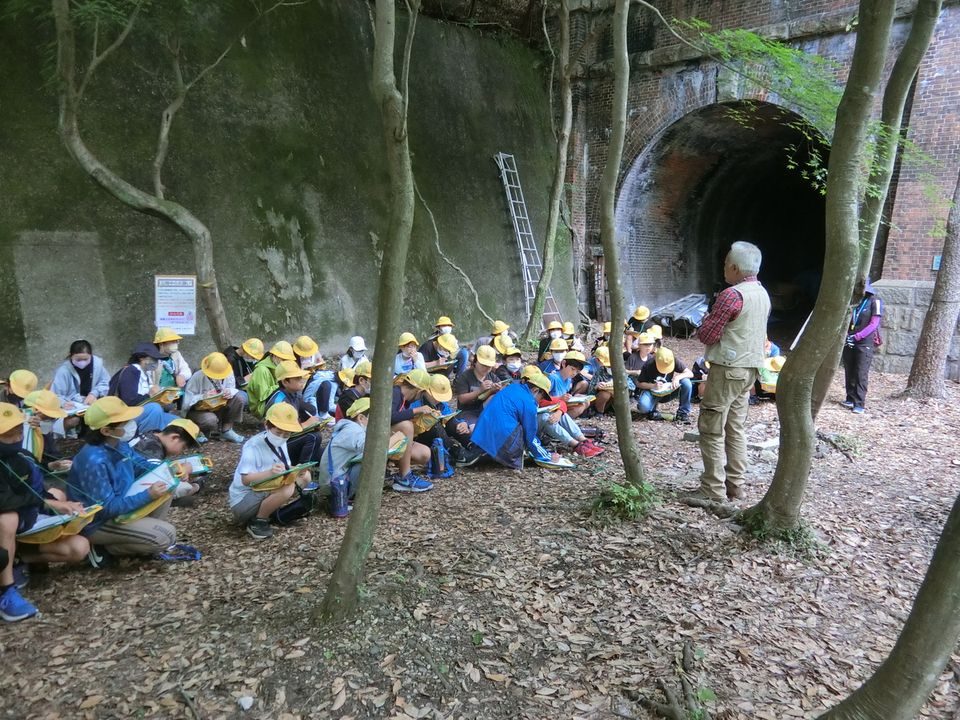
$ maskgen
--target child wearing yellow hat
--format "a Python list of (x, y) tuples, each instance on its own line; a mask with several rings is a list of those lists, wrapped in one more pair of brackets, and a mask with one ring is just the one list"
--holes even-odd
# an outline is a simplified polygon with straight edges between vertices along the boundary
[(265, 404), (267, 399), (277, 387), (277, 383), (274, 372), (278, 364), (285, 360), (295, 362), (296, 358), (291, 343), (284, 341), (277, 341), (257, 364), (245, 388), (248, 398), (248, 408), (255, 417), (262, 418), (266, 408)]
[(548, 375), (551, 373), (559, 370), (566, 355), (568, 348), (566, 341), (561, 337), (550, 341), (546, 358), (539, 364), (540, 369), (543, 373)]
[(652, 362), (646, 364), (637, 379), (637, 385), (641, 392), (638, 402), (638, 411), (652, 421), (663, 419), (657, 408), (659, 404), (677, 399), (679, 403), (679, 409), (675, 416), (675, 422), (688, 425), (693, 390), (691, 381), (693, 373), (670, 349), (662, 347), (656, 351)]
[(564, 325), (559, 321), (551, 321), (540, 335), (538, 349), (538, 362), (544, 362), (550, 358), (551, 351), (550, 347), (553, 340), (564, 339)]
[(310, 470), (305, 468), (293, 482), (272, 491), (259, 491), (251, 485), (282, 473), (297, 464), (292, 458), (288, 445), (289, 437), (300, 430), (297, 410), (288, 403), (279, 402), (270, 406), (265, 413), (265, 430), (249, 438), (244, 444), (229, 490), (229, 505), (235, 521), (246, 529), (247, 534), (255, 540), (263, 540), (273, 536), (273, 530), (270, 525), (270, 516), (293, 499), (297, 485), (306, 485), (310, 480)]
[(223, 440), (239, 444), (244, 443), (244, 438), (234, 430), (234, 424), (242, 420), (244, 406), (243, 397), (238, 394), (235, 384), (234, 370), (226, 356), (219, 352), (213, 352), (203, 358), (200, 369), (193, 374), (185, 387), (182, 407), (186, 417), (195, 423), (206, 438), (219, 431)]
[(162, 388), (169, 387), (184, 387), (192, 374), (190, 368), (179, 349), (179, 342), (184, 338), (169, 328), (161, 327), (156, 330), (153, 342), (159, 353), (160, 357), (153, 379), (154, 384)]
[(394, 376), (403, 375), (415, 369), (426, 369), (425, 357), (418, 350), (419, 343), (416, 337), (410, 332), (403, 332), (398, 341), (398, 351), (394, 360)]
[(4, 402), (15, 405), (18, 409), (23, 407), (23, 402), (27, 395), (36, 390), (39, 383), (37, 376), (31, 370), (20, 369), (12, 372), (7, 380), (4, 388), (0, 395), (0, 402)]
[[(363, 454), (365, 446), (366, 432), (370, 402), (367, 396), (353, 402), (346, 412), (346, 416), (337, 422), (318, 465), (318, 483), (323, 487), (331, 484), (331, 480), (346, 475), (347, 479), (346, 497), (348, 501), (352, 499), (357, 489), (361, 467), (360, 463), (350, 462)], [(339, 509), (331, 502), (331, 512), (336, 517), (345, 517), (349, 510), (349, 506)]]
[(252, 336), (238, 346), (230, 346), (224, 349), (223, 353), (231, 364), (234, 375), (234, 383), (245, 404), (248, 404), (248, 397), (244, 389), (248, 383), (255, 369), (256, 364), (266, 355), (266, 349), (262, 340)]
[(431, 376), (425, 369), (416, 368), (396, 379), (393, 391), (391, 413), (391, 431), (403, 433), (408, 439), (408, 444), (402, 456), (398, 459), (399, 475), (395, 478), (392, 486), (395, 491), (409, 493), (419, 493), (432, 489), (433, 484), (411, 471), (412, 465), (424, 466), (430, 458), (430, 447), (414, 441), (415, 432), (413, 420), (418, 415), (431, 412), (431, 407), (422, 405), (414, 407), (414, 403), (431, 387)]
[(650, 309), (644, 305), (638, 305), (635, 309), (632, 315), (627, 321), (627, 326), (638, 334), (643, 332), (653, 325)]
[(69, 469), (70, 461), (60, 459), (57, 450), (57, 438), (65, 436), (64, 420), (68, 414), (61, 407), (60, 398), (50, 390), (35, 390), (24, 398), (25, 413), (28, 419), (24, 426), (23, 448), (31, 453), (37, 462), (54, 470)]
[(264, 405), (268, 409), (278, 403), (288, 404), (296, 410), (298, 422), (302, 425), (286, 443), (294, 464), (319, 461), (322, 445), (319, 430), (302, 431), (302, 427), (315, 425), (320, 419), (307, 404), (303, 396), (303, 390), (306, 384), (308, 373), (302, 369), (293, 361), (282, 361), (274, 370), (277, 386)]
[(334, 418), (338, 421), (346, 416), (346, 412), (356, 400), (369, 395), (372, 373), (372, 366), (369, 360), (363, 360), (353, 368), (342, 369), (338, 373), (338, 379), (342, 385), (337, 400), (337, 406)]

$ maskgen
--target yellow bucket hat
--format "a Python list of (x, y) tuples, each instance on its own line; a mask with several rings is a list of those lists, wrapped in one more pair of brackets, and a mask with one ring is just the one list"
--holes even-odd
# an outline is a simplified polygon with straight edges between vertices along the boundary
[(553, 339), (548, 347), (551, 352), (566, 352), (568, 348), (567, 342), (561, 338)]
[(24, 369), (20, 369), (12, 372), (9, 377), (8, 381), (10, 389), (16, 396), (22, 399), (24, 398), (36, 389), (39, 383), (37, 376), (32, 371)]
[(24, 423), (25, 417), (22, 411), (14, 405), (10, 403), (0, 403), (0, 434), (4, 434), (16, 427)]
[(562, 330), (565, 335), (574, 335), (576, 331), (575, 327), (573, 323), (568, 321), (563, 324)]
[(354, 378), (362, 377), (371, 378), (372, 376), (372, 365), (369, 360), (364, 359), (357, 363), (354, 369)]
[(674, 353), (666, 347), (660, 347), (655, 354), (655, 361), (658, 372), (666, 374), (674, 371), (675, 367), (675, 360)]
[(559, 330), (563, 331), (563, 327), (564, 327), (562, 323), (558, 321), (551, 321), (547, 327), (547, 331)]
[(493, 346), (498, 353), (505, 356), (511, 349), (515, 347), (513, 341), (508, 334), (502, 334), (494, 337), (493, 342)]
[(495, 336), (503, 333), (509, 330), (510, 326), (504, 322), (500, 320), (496, 320), (493, 325), (491, 331), (491, 335)]
[(651, 325), (647, 330), (648, 334), (650, 334), (653, 338), (658, 339), (662, 339), (663, 335), (662, 331), (662, 327), (659, 325)]
[(170, 328), (166, 327), (159, 327), (156, 331), (153, 342), (155, 344), (160, 344), (179, 341), (183, 339), (182, 337)]
[(262, 340), (254, 337), (246, 340), (241, 344), (241, 348), (249, 355), (258, 361), (263, 358), (265, 351), (265, 347)]
[(431, 377), (429, 372), (420, 368), (416, 368), (401, 376), (402, 381), (420, 390), (428, 390), (431, 386)]
[(650, 311), (648, 307), (641, 305), (636, 308), (632, 316), (635, 320), (642, 322), (648, 319), (650, 315)]
[(602, 328), (602, 333), (605, 334), (610, 334), (612, 331), (612, 326), (611, 322), (607, 321), (609, 322), (604, 322)]
[(140, 406), (131, 407), (126, 405), (119, 397), (107, 396), (97, 400), (87, 410), (84, 416), (84, 421), (90, 429), (99, 429), (111, 425), (129, 421), (141, 415), (144, 409)]
[(274, 343), (274, 345), (269, 349), (269, 353), (284, 360), (294, 361), (296, 359), (294, 353), (293, 349), (290, 343), (286, 341), (281, 340)]
[(297, 338), (293, 345), (293, 350), (296, 355), (303, 358), (311, 357), (317, 353), (319, 349), (318, 345), (313, 339), (306, 335), (302, 335)]
[(611, 361), (609, 347), (607, 346), (603, 346), (596, 349), (594, 355), (604, 367), (608, 368), (611, 367)]
[(454, 324), (450, 317), (446, 316), (440, 316), (435, 323), (435, 327), (449, 326), (453, 328)]
[(582, 364), (586, 365), (586, 358), (581, 352), (577, 351), (568, 351), (565, 356), (565, 360), (569, 362), (570, 361), (580, 362)]
[(533, 364), (524, 366), (522, 370), (520, 375), (521, 379), (529, 379), (533, 376), (543, 374), (539, 367)]
[(274, 370), (274, 376), (277, 382), (287, 379), (301, 377), (307, 377), (309, 374), (298, 366), (295, 361), (289, 360), (284, 360), (278, 364)]
[(338, 376), (341, 381), (347, 387), (353, 387), (355, 371), (353, 368), (343, 368), (338, 371)]
[(200, 429), (198, 425), (191, 420), (184, 418), (177, 418), (176, 420), (170, 421), (164, 429), (179, 428), (183, 430), (193, 439), (195, 444), (200, 433)]
[(453, 396), (452, 389), (449, 379), (443, 375), (438, 374), (432, 376), (430, 380), (430, 385), (428, 392), (433, 399), (438, 402), (447, 402), (451, 400)]
[(639, 333), (638, 339), (638, 343), (642, 345), (651, 345), (655, 343), (655, 339), (649, 332)]
[(542, 390), (546, 393), (549, 394), (551, 386), (550, 380), (541, 372), (537, 374), (532, 373), (526, 378), (529, 383), (534, 385)]
[(437, 337), (437, 342), (442, 349), (451, 354), (456, 353), (459, 349), (459, 344), (457, 338), (451, 334), (442, 334)]
[(362, 397), (353, 402), (347, 410), (346, 413), (347, 417), (354, 418), (359, 415), (368, 411), (370, 407), (370, 397)]
[(419, 345), (417, 338), (411, 332), (405, 332), (400, 335), (398, 342), (398, 347), (403, 347), (412, 343)]
[(230, 363), (224, 354), (219, 352), (213, 352), (204, 357), (201, 362), (201, 370), (206, 377), (216, 380), (222, 380), (230, 377), (233, 373), (233, 369)]
[(61, 418), (66, 417), (67, 413), (61, 408), (61, 402), (59, 397), (54, 393), (48, 390), (36, 390), (28, 394), (24, 400), (24, 405), (31, 407), (43, 415), (49, 418)]
[(476, 349), (476, 361), (481, 364), (487, 367), (494, 367), (496, 364), (496, 353), (492, 347), (488, 345), (482, 345)]
[(293, 433), (299, 432), (302, 428), (299, 422), (297, 411), (293, 406), (285, 402), (280, 402), (271, 406), (267, 411), (265, 415), (265, 420), (281, 430)]

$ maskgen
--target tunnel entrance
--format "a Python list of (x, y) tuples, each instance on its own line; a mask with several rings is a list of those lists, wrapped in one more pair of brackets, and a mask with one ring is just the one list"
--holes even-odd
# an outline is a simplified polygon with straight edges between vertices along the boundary
[(772, 306), (770, 333), (776, 340), (790, 339), (813, 307), (819, 286), (824, 254), (824, 197), (791, 163), (804, 167), (812, 152), (819, 152), (825, 168), (828, 150), (820, 141), (811, 141), (797, 126), (804, 121), (798, 116), (770, 103), (738, 102), (709, 106), (685, 116), (654, 138), (628, 171), (617, 198), (616, 223), (623, 268), (624, 290), (628, 306), (639, 304), (658, 307), (687, 294), (701, 292), (710, 295), (723, 287), (723, 259), (732, 241), (745, 240), (758, 245), (764, 253), (760, 279), (771, 294)]

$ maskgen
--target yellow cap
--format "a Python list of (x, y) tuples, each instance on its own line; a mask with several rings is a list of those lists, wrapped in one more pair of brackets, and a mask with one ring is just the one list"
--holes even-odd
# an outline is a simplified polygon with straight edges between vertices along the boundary
[(568, 348), (567, 342), (561, 338), (553, 339), (548, 347), (551, 352), (566, 352)]
[(164, 327), (159, 327), (156, 331), (153, 343), (156, 344), (160, 344), (178, 341), (183, 339), (182, 337), (170, 328)]
[(90, 429), (99, 429), (111, 425), (129, 421), (141, 415), (143, 408), (139, 406), (133, 407), (127, 406), (120, 398), (113, 396), (107, 396), (97, 400), (89, 407), (84, 415), (84, 422)]
[(666, 347), (661, 347), (656, 352), (655, 357), (655, 361), (658, 372), (665, 374), (673, 372), (675, 367), (675, 362), (674, 353)]
[(523, 367), (520, 374), (521, 379), (529, 379), (533, 376), (538, 375), (543, 375), (543, 374), (539, 367), (531, 364)]
[(404, 382), (420, 390), (428, 390), (431, 385), (431, 377), (429, 372), (420, 368), (416, 368), (401, 376), (400, 379)]
[(410, 332), (405, 332), (400, 335), (398, 342), (398, 347), (403, 347), (412, 343), (419, 345), (417, 338)]
[(659, 325), (652, 325), (646, 330), (653, 338), (658, 339), (662, 339), (663, 334), (662, 331), (662, 327)]
[(493, 346), (498, 353), (502, 355), (506, 355), (515, 346), (511, 337), (505, 333), (494, 337), (493, 342)]
[(286, 379), (307, 377), (309, 374), (298, 366), (295, 361), (287, 360), (282, 360), (274, 369), (274, 378), (279, 382)]
[(563, 327), (564, 327), (562, 323), (558, 321), (551, 321), (547, 327), (547, 331), (559, 330), (563, 331)]
[(31, 407), (43, 415), (49, 418), (61, 418), (66, 417), (67, 413), (61, 408), (61, 402), (59, 397), (54, 393), (48, 390), (35, 390), (27, 395), (24, 399), (24, 405)]
[(171, 428), (179, 428), (183, 430), (196, 442), (197, 439), (200, 433), (200, 428), (194, 421), (183, 418), (177, 418), (177, 419), (170, 421), (164, 429), (167, 430)]
[(494, 367), (496, 364), (496, 353), (492, 347), (488, 345), (480, 345), (476, 351), (476, 360), (478, 363), (487, 367)]
[(638, 339), (638, 343), (642, 345), (651, 345), (655, 343), (655, 338), (648, 332), (644, 332), (639, 334)]
[(642, 305), (635, 308), (632, 318), (636, 320), (642, 322), (649, 318), (650, 314), (650, 311), (648, 307)]
[(297, 411), (291, 404), (284, 402), (280, 402), (273, 405), (266, 411), (265, 420), (280, 429), (291, 433), (298, 432), (302, 429), (298, 419)]
[(230, 377), (233, 373), (233, 369), (230, 363), (224, 354), (219, 352), (213, 352), (204, 357), (201, 362), (201, 369), (204, 375), (215, 380), (222, 380)]
[(291, 344), (286, 341), (281, 340), (274, 343), (269, 352), (271, 354), (284, 360), (294, 361), (296, 359)]
[(440, 334), (437, 338), (437, 342), (444, 351), (453, 354), (459, 350), (459, 344), (457, 338), (451, 334)]
[(500, 320), (496, 320), (493, 325), (491, 331), (491, 335), (498, 335), (503, 333), (509, 330), (510, 326), (504, 322)]
[(262, 359), (265, 353), (265, 347), (263, 341), (258, 338), (250, 338), (241, 343), (241, 348), (249, 355), (256, 360)]
[(317, 353), (319, 349), (318, 345), (313, 339), (306, 335), (302, 335), (296, 339), (293, 345), (293, 350), (296, 355), (303, 358), (311, 357)]
[(371, 378), (372, 376), (372, 365), (369, 360), (363, 359), (354, 366), (354, 378), (362, 377)]
[(438, 402), (447, 402), (451, 400), (453, 396), (452, 389), (449, 379), (445, 376), (441, 374), (435, 374), (430, 379), (430, 385), (428, 392), (433, 399)]
[(608, 346), (601, 346), (594, 351), (594, 355), (604, 367), (609, 368), (611, 365), (610, 351)]
[(370, 406), (370, 398), (366, 396), (354, 401), (347, 410), (346, 413), (347, 417), (353, 418), (369, 410)]
[(777, 356), (766, 358), (764, 361), (764, 366), (769, 370), (775, 372), (780, 372), (782, 369), (786, 359), (783, 355), (777, 355)]
[(18, 397), (22, 399), (24, 398), (36, 389), (39, 383), (36, 375), (32, 371), (24, 369), (20, 369), (12, 372), (8, 379), (10, 390)]
[(506, 357), (517, 355), (518, 356), (522, 356), (522, 350), (517, 346), (512, 344), (508, 346), (503, 354)]
[(354, 368), (343, 368), (338, 371), (338, 376), (342, 383), (347, 387), (353, 387), (355, 372)]
[(446, 316), (440, 316), (435, 323), (435, 327), (448, 326), (454, 327), (454, 324), (450, 317)]
[(603, 323), (602, 332), (604, 334), (608, 334), (612, 332), (612, 327), (611, 322), (608, 321)]
[(586, 358), (581, 352), (573, 350), (575, 351), (569, 351), (566, 353), (565, 360), (569, 362), (570, 361), (575, 361), (586, 365)]
[(0, 434), (5, 434), (25, 421), (25, 416), (19, 408), (10, 403), (0, 403)]
[(529, 383), (534, 385), (542, 390), (549, 395), (551, 384), (549, 378), (541, 372), (538, 374), (532, 374), (526, 379)]
[(574, 335), (576, 331), (574, 324), (568, 321), (563, 323), (562, 329), (563, 333), (567, 335)]

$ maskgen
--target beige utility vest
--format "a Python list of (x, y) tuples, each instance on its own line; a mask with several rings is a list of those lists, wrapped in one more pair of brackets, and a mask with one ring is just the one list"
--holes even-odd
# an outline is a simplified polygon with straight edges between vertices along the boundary
[(759, 368), (764, 362), (764, 346), (770, 309), (770, 300), (766, 291), (759, 282), (752, 281), (740, 283), (732, 287), (742, 295), (743, 306), (738, 316), (725, 325), (720, 340), (706, 349), (705, 357), (709, 362), (730, 367), (740, 367)]

